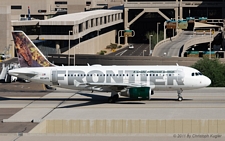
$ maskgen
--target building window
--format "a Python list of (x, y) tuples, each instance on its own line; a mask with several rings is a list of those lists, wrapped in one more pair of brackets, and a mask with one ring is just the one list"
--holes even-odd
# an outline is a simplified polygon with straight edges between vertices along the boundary
[(38, 13), (46, 13), (46, 10), (38, 10)]
[(55, 1), (55, 4), (67, 4), (67, 1)]
[(13, 5), (12, 4), (11, 9), (22, 9), (22, 6), (17, 5)]
[(86, 21), (86, 29), (88, 29), (88, 21)]
[(91, 4), (90, 0), (89, 2), (88, 0), (86, 3), (86, 6), (90, 6)]

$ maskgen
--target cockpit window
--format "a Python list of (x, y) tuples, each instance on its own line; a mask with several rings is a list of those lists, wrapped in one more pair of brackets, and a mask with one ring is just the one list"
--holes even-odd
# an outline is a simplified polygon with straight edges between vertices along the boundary
[(190, 75), (195, 76), (204, 75), (202, 73), (198, 72), (194, 72)]

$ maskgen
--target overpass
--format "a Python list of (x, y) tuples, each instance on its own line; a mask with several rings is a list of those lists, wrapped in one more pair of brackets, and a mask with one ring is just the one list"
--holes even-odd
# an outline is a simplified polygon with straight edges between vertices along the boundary
[[(178, 21), (178, 19), (183, 19), (183, 17), (194, 16), (201, 17), (197, 14), (198, 15), (193, 14), (191, 10), (192, 9), (198, 8), (205, 9), (205, 13), (209, 18), (210, 12), (209, 14), (210, 9), (214, 9), (217, 8), (222, 10), (216, 14), (221, 14), (223, 18), (225, 14), (225, 1), (205, 1), (201, 0), (197, 1), (175, 0), (171, 1), (151, 1), (145, 0), (141, 1), (135, 0), (125, 0), (124, 5), (124, 28), (125, 30), (129, 30), (131, 25), (139, 18), (145, 13), (157, 13), (162, 16), (165, 20), (168, 20), (172, 18)], [(142, 8), (142, 11), (132, 19), (128, 20), (129, 11), (132, 10), (141, 10)], [(162, 12), (162, 11), (167, 9), (171, 9), (174, 10), (174, 14), (172, 17), (167, 14)], [(223, 20), (219, 19), (214, 19), (216, 20), (211, 20), (208, 22), (213, 23), (223, 23)], [(127, 42), (127, 36), (125, 39), (125, 45)], [(178, 30), (178, 26), (177, 25), (176, 30), (177, 31)]]
[[(212, 42), (214, 39), (218, 34), (219, 33), (218, 30), (220, 26), (207, 24), (203, 24), (201, 23), (195, 22), (195, 26), (193, 31), (185, 31), (179, 30), (177, 35), (171, 38), (171, 41), (169, 38), (161, 41), (156, 45), (153, 51), (153, 56), (159, 56), (178, 57), (184, 57), (184, 55), (185, 51), (189, 49), (192, 46), (203, 43)], [(211, 36), (209, 32), (210, 28), (212, 29), (211, 32), (213, 32)], [(217, 29), (217, 30), (215, 29), (216, 27)], [(200, 31), (202, 32), (197, 32)]]

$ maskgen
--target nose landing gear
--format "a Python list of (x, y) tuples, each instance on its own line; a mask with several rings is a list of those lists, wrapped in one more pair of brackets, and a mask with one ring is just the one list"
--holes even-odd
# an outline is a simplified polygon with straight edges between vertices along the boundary
[(181, 89), (177, 91), (178, 95), (178, 101), (182, 101), (183, 99), (182, 94), (180, 94), (184, 91)]

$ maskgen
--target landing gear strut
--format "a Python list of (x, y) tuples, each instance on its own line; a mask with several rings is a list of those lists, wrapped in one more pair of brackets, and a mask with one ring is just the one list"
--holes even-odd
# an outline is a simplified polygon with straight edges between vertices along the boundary
[(182, 94), (181, 94), (183, 90), (181, 89), (177, 91), (178, 95), (178, 101), (182, 101), (183, 99)]
[(114, 92), (111, 92), (111, 97), (108, 98), (108, 102), (111, 103), (115, 103), (118, 99), (119, 97), (118, 93)]

